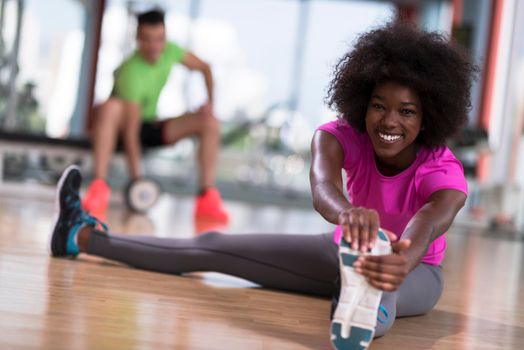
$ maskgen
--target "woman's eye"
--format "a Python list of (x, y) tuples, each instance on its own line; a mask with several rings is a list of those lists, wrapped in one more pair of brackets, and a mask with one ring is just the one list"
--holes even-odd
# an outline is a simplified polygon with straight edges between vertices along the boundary
[(409, 109), (402, 109), (401, 112), (403, 114), (409, 115), (411, 114), (415, 114), (417, 113), (413, 110)]
[(374, 103), (376, 104), (372, 104), (372, 106), (374, 109), (381, 110), (385, 108), (381, 105), (379, 104)]

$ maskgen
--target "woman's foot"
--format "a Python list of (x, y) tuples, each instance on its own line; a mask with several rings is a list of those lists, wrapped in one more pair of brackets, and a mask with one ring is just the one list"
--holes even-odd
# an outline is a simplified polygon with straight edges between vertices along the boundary
[(77, 239), (78, 233), (87, 227), (91, 229), (100, 224), (107, 232), (107, 227), (95, 218), (86, 214), (82, 209), (79, 193), (82, 178), (80, 170), (77, 166), (73, 165), (67, 168), (62, 175), (58, 183), (55, 202), (55, 221), (49, 242), (49, 250), (52, 256), (70, 256), (75, 257), (81, 251)]
[[(372, 340), (374, 335), (382, 292), (368, 284), (365, 278), (354, 270), (353, 264), (362, 253), (357, 250), (353, 250), (343, 238), (339, 248), (339, 256), (341, 289), (337, 304), (331, 322), (331, 340), (334, 348), (338, 350), (347, 349), (362, 350), (368, 348)], [(391, 253), (391, 245), (387, 235), (380, 229), (377, 240), (369, 255), (385, 255)], [(387, 311), (382, 306), (381, 311), (387, 318)]]

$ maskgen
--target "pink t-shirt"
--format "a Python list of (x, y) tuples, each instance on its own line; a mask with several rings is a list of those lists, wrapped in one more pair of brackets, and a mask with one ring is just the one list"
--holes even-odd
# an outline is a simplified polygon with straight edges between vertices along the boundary
[[(442, 189), (452, 189), (464, 192), (467, 196), (467, 184), (461, 164), (446, 146), (434, 148), (420, 147), (415, 160), (407, 169), (394, 176), (385, 176), (380, 173), (376, 166), (372, 144), (369, 136), (354, 129), (341, 119), (321, 125), (318, 129), (329, 133), (336, 137), (344, 152), (343, 168), (347, 175), (347, 189), (352, 205), (375, 209), (379, 214), (381, 227), (391, 231), (398, 236), (402, 235), (407, 224), (414, 215), (427, 201), (431, 194)], [(427, 254), (423, 257), (422, 262), (433, 265), (440, 265), (443, 259), (446, 246), (445, 235), (441, 235), (430, 244)], [(341, 227), (337, 226), (334, 236), (334, 241), (339, 244), (342, 234)]]

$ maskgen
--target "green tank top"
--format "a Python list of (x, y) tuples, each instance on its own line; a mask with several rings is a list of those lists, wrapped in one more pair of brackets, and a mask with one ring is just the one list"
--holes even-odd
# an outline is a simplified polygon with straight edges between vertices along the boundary
[(152, 64), (144, 60), (138, 51), (125, 60), (115, 72), (115, 81), (112, 96), (118, 97), (127, 101), (138, 103), (141, 108), (142, 117), (144, 121), (153, 121), (157, 115), (157, 105), (160, 94), (166, 83), (173, 65), (182, 61), (186, 53), (184, 49), (173, 43), (167, 42), (164, 50), (158, 60)]

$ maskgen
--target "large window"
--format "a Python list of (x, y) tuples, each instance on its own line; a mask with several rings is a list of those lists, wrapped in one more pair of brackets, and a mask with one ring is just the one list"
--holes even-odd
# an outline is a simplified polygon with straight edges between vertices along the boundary
[[(167, 1), (147, 1), (107, 0), (102, 24), (101, 43), (99, 51), (94, 101), (95, 105), (102, 103), (107, 99), (112, 89), (114, 81), (113, 73), (123, 60), (135, 50), (136, 20), (136, 14), (154, 7), (159, 7), (166, 11), (166, 33), (168, 39), (187, 47), (189, 39), (191, 0)], [(183, 113), (187, 108), (187, 98), (186, 87), (187, 73), (180, 67), (174, 66), (171, 76), (165, 88), (158, 105), (159, 117), (170, 117)]]
[[(349, 49), (357, 34), (385, 22), (394, 16), (394, 6), (386, 2), (364, 1), (316, 1), (268, 0), (244, 1), (240, 0), (214, 1), (203, 1), (200, 15), (203, 20), (212, 21), (228, 27), (232, 37), (228, 42), (234, 43), (229, 50), (222, 49), (222, 57), (229, 55), (228, 65), (216, 64), (218, 71), (226, 74), (217, 75), (218, 89), (219, 107), (219, 116), (226, 122), (221, 176), (224, 180), (294, 192), (308, 193), (309, 147), (311, 138), (316, 127), (322, 122), (336, 117), (325, 106), (324, 99), (333, 66), (338, 58)], [(202, 44), (201, 49), (203, 54), (211, 53)], [(197, 43), (205, 42), (203, 36)], [(213, 54), (208, 58), (213, 61)]]
[(382, 24), (394, 17), (395, 9), (392, 4), (385, 2), (363, 1), (333, 1), (313, 0), (310, 4), (308, 26), (304, 38), (305, 44), (300, 92), (299, 108), (311, 129), (321, 123), (334, 118), (334, 113), (326, 109), (323, 99), (326, 95), (326, 89), (331, 79), (334, 66), (341, 57), (352, 48), (353, 42), (359, 34)]
[(70, 121), (78, 105), (82, 62), (85, 39), (85, 26), (88, 11), (82, 1), (66, 0), (1, 0), (0, 8), (0, 125), (3, 130), (14, 131), (21, 131), (46, 135), (54, 137), (68, 136)]
[[(231, 188), (262, 187), (306, 193), (308, 188), (309, 142), (316, 127), (322, 122), (336, 117), (325, 106), (324, 99), (333, 67), (339, 57), (349, 49), (357, 34), (383, 23), (394, 16), (395, 6), (383, 1), (363, 1), (231, 0), (141, 1), (109, 0), (107, 5), (104, 18), (95, 97), (95, 103), (102, 103), (110, 93), (113, 82), (113, 72), (120, 62), (133, 51), (136, 24), (135, 13), (158, 5), (166, 10), (166, 28), (168, 39), (174, 40), (211, 64), (215, 82), (215, 111), (223, 126), (223, 145), (218, 172), (218, 182), (245, 186)], [(197, 108), (206, 98), (203, 78), (197, 73), (190, 73), (181, 66), (175, 66), (160, 99), (157, 111), (159, 118), (172, 117)], [(147, 168), (157, 175), (178, 176), (194, 179), (193, 146), (189, 141), (158, 153)]]

